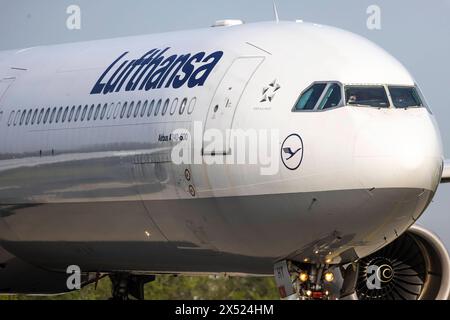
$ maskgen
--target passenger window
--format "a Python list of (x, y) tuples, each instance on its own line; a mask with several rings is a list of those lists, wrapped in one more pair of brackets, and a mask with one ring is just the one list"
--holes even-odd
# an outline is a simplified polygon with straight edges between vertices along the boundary
[(187, 104), (187, 98), (184, 98), (181, 103), (179, 111), (179, 113), (181, 116), (184, 112)]
[(43, 118), (43, 122), (45, 125), (49, 117), (51, 109), (49, 108), (48, 107), (45, 113), (44, 120)]
[(102, 111), (100, 115), (100, 120), (103, 120), (105, 116), (107, 109), (108, 105), (106, 102), (103, 107)]
[(129, 108), (127, 114), (127, 118), (131, 118), (130, 117), (132, 114), (134, 106), (134, 101), (132, 101), (129, 106)]
[(320, 110), (337, 107), (340, 104), (341, 100), (341, 88), (339, 84), (335, 83), (329, 85), (321, 101), (318, 109)]
[(192, 98), (189, 104), (187, 112), (189, 114), (191, 114), (194, 110), (196, 104), (197, 98), (195, 97), (193, 98)]
[(312, 110), (314, 109), (324, 90), (327, 84), (325, 83), (318, 83), (313, 85), (302, 94), (299, 99), (294, 109), (295, 111), (308, 110)]
[(50, 118), (49, 123), (51, 124), (53, 121), (54, 120), (57, 109), (58, 108), (53, 108)]
[(172, 103), (170, 111), (170, 115), (173, 115), (176, 111), (176, 109), (178, 105), (178, 98), (175, 98)]
[(28, 113), (25, 124), (28, 125), (31, 118), (31, 116), (33, 112), (33, 111), (31, 108), (28, 112)]
[(32, 125), (35, 123), (37, 115), (39, 111), (38, 109), (35, 109), (33, 115), (31, 122)]
[(422, 107), (423, 105), (419, 95), (414, 87), (403, 87), (389, 86), (388, 88), (390, 92), (393, 104), (397, 108)]
[(121, 104), (119, 101), (116, 105), (116, 107), (114, 111), (113, 118), (116, 119), (119, 114), (121, 108)]
[(160, 99), (159, 99), (156, 105), (154, 113), (154, 116), (157, 116), (159, 112), (161, 104), (162, 104), (162, 100)]
[(55, 122), (58, 123), (61, 118), (62, 113), (63, 109), (64, 108), (60, 107), (57, 114)]
[(98, 117), (101, 109), (101, 104), (98, 104), (95, 110), (94, 116), (94, 120), (97, 120)]
[(82, 110), (82, 106), (80, 104), (77, 109), (75, 114), (74, 121), (76, 122), (80, 119)]
[(109, 108), (107, 112), (107, 119), (109, 120), (111, 117), (113, 113), (115, 104), (112, 102), (111, 104), (110, 102)]
[(16, 126), (19, 120), (19, 118), (21, 114), (21, 110), (18, 110), (16, 113), (16, 115), (14, 119), (14, 123), (13, 121), (14, 126)]
[(77, 109), (75, 117), (75, 121), (79, 121), (78, 120), (81, 114), (82, 107), (80, 104), (79, 107)]
[(27, 111), (25, 110), (23, 110), (20, 120), (19, 125), (22, 125), (24, 122)]
[(168, 109), (170, 103), (170, 99), (166, 99), (164, 105), (162, 109), (161, 115), (164, 116), (166, 113)]
[(65, 122), (66, 119), (69, 111), (69, 106), (67, 106), (64, 111), (61, 121), (64, 122)]
[(80, 121), (84, 121), (85, 118), (88, 110), (88, 105), (85, 105), (82, 112), (81, 116)]
[(126, 112), (127, 106), (127, 102), (124, 102), (123, 106), (122, 107), (121, 113), (120, 114), (120, 118), (123, 118)]
[(385, 108), (389, 107), (389, 103), (387, 95), (384, 86), (345, 86), (346, 105), (363, 106), (367, 106), (379, 108)]
[(135, 111), (134, 114), (135, 119), (139, 114), (140, 109), (141, 105), (141, 101), (138, 101), (136, 105)]
[(94, 110), (95, 107), (94, 104), (92, 104), (89, 110), (88, 116), (87, 117), (87, 121), (89, 121), (92, 117)]
[(146, 100), (143, 105), (140, 116), (143, 117), (144, 117), (145, 113), (146, 113), (148, 104), (148, 100)]
[(68, 122), (71, 122), (72, 118), (73, 118), (76, 107), (74, 106), (72, 106), (71, 110), (69, 115)]
[(45, 110), (43, 107), (40, 111), (39, 116), (37, 122), (37, 124), (40, 124), (44, 114)]
[(152, 100), (149, 106), (149, 107), (148, 111), (147, 116), (150, 117), (153, 111), (154, 103), (155, 105), (155, 100)]

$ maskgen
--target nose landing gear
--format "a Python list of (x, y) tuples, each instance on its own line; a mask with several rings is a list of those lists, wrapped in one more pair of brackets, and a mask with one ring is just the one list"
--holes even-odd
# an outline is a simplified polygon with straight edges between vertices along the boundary
[(140, 300), (144, 300), (144, 285), (155, 280), (155, 275), (135, 275), (127, 273), (114, 273), (109, 276), (111, 280), (112, 284), (112, 296), (111, 300), (129, 300), (130, 296), (136, 299)]
[(274, 269), (275, 278), (281, 298), (304, 300), (326, 300), (337, 299), (336, 288), (334, 284), (335, 278), (335, 272), (334, 268), (327, 265), (319, 264), (309, 264), (283, 260), (275, 264)]

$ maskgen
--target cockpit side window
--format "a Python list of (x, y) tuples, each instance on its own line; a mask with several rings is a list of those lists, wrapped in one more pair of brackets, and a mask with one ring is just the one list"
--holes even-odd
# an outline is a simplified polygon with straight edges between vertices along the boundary
[(418, 93), (414, 87), (390, 86), (388, 88), (392, 99), (393, 105), (397, 108), (402, 108), (419, 107), (423, 106), (422, 102)]
[(327, 85), (326, 83), (317, 83), (315, 84), (314, 84), (305, 91), (303, 93), (300, 97), (295, 106), (293, 111), (309, 110), (313, 110), (314, 109), (324, 90)]
[(352, 85), (348, 86), (345, 86), (346, 105), (362, 106), (366, 106), (380, 108), (385, 108), (389, 107), (389, 101), (384, 86), (359, 86)]
[(330, 83), (332, 84), (329, 84), (323, 97), (318, 108), (320, 110), (322, 110), (332, 108), (339, 106), (342, 97), (341, 92), (341, 87), (339, 84), (335, 83)]
[(415, 87), (417, 93), (421, 101), (423, 107), (426, 108), (429, 113), (432, 114), (432, 112), (429, 105), (428, 105), (426, 100), (422, 92), (421, 91), (420, 87), (416, 84)]

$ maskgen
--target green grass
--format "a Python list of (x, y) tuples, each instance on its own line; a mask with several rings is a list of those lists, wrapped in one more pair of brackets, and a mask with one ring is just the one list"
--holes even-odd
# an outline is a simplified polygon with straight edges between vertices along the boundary
[[(274, 281), (272, 277), (238, 277), (178, 276), (162, 275), (156, 277), (156, 280), (150, 283), (145, 286), (145, 298), (151, 300), (175, 300), (180, 299), (197, 300), (221, 299), (242, 300), (265, 299), (280, 299)], [(94, 284), (90, 284), (79, 291), (61, 295), (45, 296), (32, 296), (20, 295), (0, 296), (0, 300), (27, 300), (31, 299), (42, 300), (105, 300), (111, 297), (111, 283), (109, 278), (104, 278), (99, 281), (96, 289)]]

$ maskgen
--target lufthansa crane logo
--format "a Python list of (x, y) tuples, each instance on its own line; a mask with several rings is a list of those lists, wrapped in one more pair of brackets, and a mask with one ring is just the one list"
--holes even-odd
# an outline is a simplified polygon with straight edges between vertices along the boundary
[(290, 134), (284, 141), (281, 147), (281, 157), (282, 161), (286, 168), (290, 170), (296, 170), (300, 165), (303, 159), (303, 142), (301, 138), (298, 134)]
[(277, 92), (281, 87), (279, 83), (278, 84), (277, 79), (275, 79), (267, 86), (264, 87), (262, 91), (262, 97), (260, 101), (261, 102), (267, 102), (265, 101), (272, 102)]

